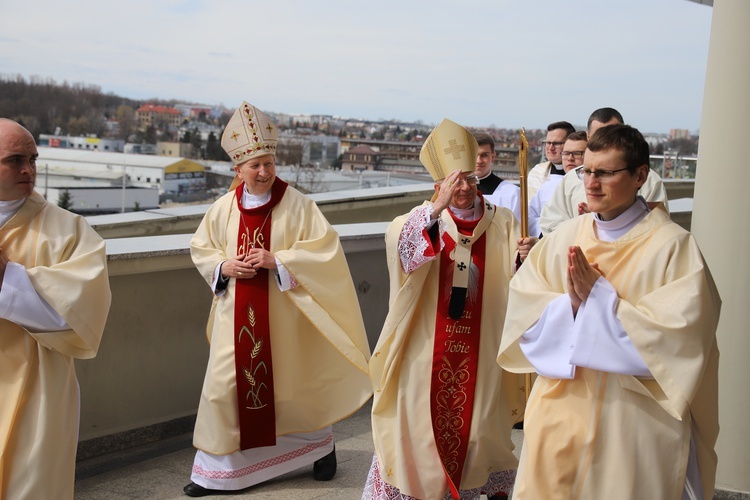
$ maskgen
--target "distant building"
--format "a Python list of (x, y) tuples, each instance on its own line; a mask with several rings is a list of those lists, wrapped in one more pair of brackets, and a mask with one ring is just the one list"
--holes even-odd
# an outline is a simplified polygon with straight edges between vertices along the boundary
[(284, 132), (279, 137), (276, 153), (277, 162), (282, 165), (314, 166), (320, 168), (329, 168), (339, 155), (340, 142), (338, 137), (322, 135), (306, 135)]
[(193, 162), (183, 161), (165, 167), (164, 173), (163, 192), (163, 199), (182, 200), (190, 201), (193, 199), (200, 199), (205, 197), (206, 189), (206, 175), (204, 166)]
[(39, 146), (55, 148), (77, 149), (82, 150), (108, 152), (123, 152), (125, 141), (117, 139), (105, 139), (96, 137), (96, 135), (82, 136), (75, 137), (51, 134), (40, 134), (39, 139)]
[(187, 157), (189, 158), (193, 156), (193, 147), (190, 143), (170, 142), (157, 142), (156, 147), (157, 155), (171, 157)]
[[(52, 173), (70, 178), (62, 184), (68, 185), (73, 181), (97, 182), (96, 186), (104, 183), (117, 186), (125, 185), (143, 188), (156, 188), (161, 195), (169, 188), (171, 198), (177, 202), (181, 193), (191, 193), (190, 198), (193, 198), (197, 190), (195, 186), (199, 177), (194, 172), (204, 172), (205, 168), (202, 164), (185, 158), (132, 154), (82, 151), (44, 147), (39, 147), (39, 156), (37, 163), (38, 179)], [(189, 176), (170, 177), (165, 174), (191, 172)], [(176, 183), (166, 183), (167, 180), (176, 180)]]
[(183, 117), (178, 109), (172, 107), (160, 106), (152, 104), (145, 104), (136, 110), (136, 117), (140, 128), (144, 129), (150, 126), (154, 126), (162, 124), (178, 127), (182, 121)]
[(309, 145), (309, 156), (306, 162), (322, 167), (329, 167), (336, 160), (339, 155), (340, 146), (340, 142), (339, 138), (335, 136), (319, 135), (313, 135), (306, 138)]
[(212, 117), (213, 113), (213, 107), (208, 105), (192, 104), (176, 104), (175, 107), (180, 113), (184, 117), (195, 119), (199, 119), (202, 113), (207, 119)]
[(381, 155), (371, 147), (366, 145), (359, 145), (350, 149), (349, 149), (343, 154), (342, 165), (342, 171), (361, 171), (366, 170), (370, 171), (374, 170), (379, 161)]
[(690, 139), (691, 137), (690, 131), (685, 129), (670, 129), (670, 133), (669, 134), (670, 140), (685, 139)]
[[(419, 156), (423, 143), (419, 141), (412, 142), (400, 141), (386, 141), (352, 138), (342, 138), (340, 148), (343, 156), (342, 165), (342, 171), (350, 168), (354, 170), (380, 170), (407, 173), (419, 173), (420, 169), (424, 170), (419, 161)], [(518, 152), (517, 148), (496, 147), (496, 160), (493, 170), (503, 179), (519, 179), (517, 163)], [(368, 148), (374, 153), (369, 155), (370, 159), (365, 159), (367, 149), (359, 149), (364, 146)], [(349, 155), (349, 153), (356, 150), (355, 155)]]
[(207, 142), (210, 134), (213, 133), (214, 137), (218, 140), (221, 138), (224, 128), (210, 123), (206, 123), (198, 121), (190, 121), (192, 122), (180, 126), (178, 130), (180, 138), (184, 138), (186, 133), (193, 134), (197, 133), (203, 142)]
[(126, 143), (123, 150), (125, 154), (152, 155), (157, 155), (157, 147), (155, 144), (141, 143), (143, 144), (133, 143)]

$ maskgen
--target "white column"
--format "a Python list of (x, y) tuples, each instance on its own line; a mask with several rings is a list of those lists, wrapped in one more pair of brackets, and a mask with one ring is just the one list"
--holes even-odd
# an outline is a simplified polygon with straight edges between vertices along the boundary
[(750, 0), (715, 0), (713, 11), (701, 124), (697, 174), (692, 222), (692, 228), (717, 284), (723, 303), (718, 335), (720, 355), (719, 384), (720, 433), (716, 449), (718, 455), (717, 488), (746, 492), (750, 492), (750, 235)]

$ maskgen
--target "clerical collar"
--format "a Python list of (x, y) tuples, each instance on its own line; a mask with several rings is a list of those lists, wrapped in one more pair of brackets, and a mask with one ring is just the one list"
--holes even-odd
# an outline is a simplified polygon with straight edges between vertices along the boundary
[(0, 226), (4, 225), (7, 220), (8, 220), (19, 210), (26, 200), (26, 198), (22, 198), (18, 200), (0, 201)]
[(492, 171), (488, 175), (483, 178), (479, 179), (479, 182), (477, 186), (479, 191), (483, 194), (493, 194), (497, 188), (503, 180), (496, 175)]
[(271, 192), (270, 190), (265, 193), (260, 195), (256, 195), (248, 193), (247, 191), (243, 189), (242, 204), (243, 208), (248, 209), (256, 208), (265, 204), (269, 202), (271, 198)]
[(644, 198), (638, 196), (635, 202), (625, 211), (613, 220), (607, 221), (601, 220), (599, 214), (595, 214), (594, 218), (597, 228), (598, 238), (603, 241), (614, 241), (625, 234), (646, 217), (650, 210), (647, 203)]
[(563, 166), (564, 165), (557, 165), (551, 162), (550, 161), (551, 166), (550, 171), (550, 175), (564, 175), (565, 173)]
[(465, 209), (455, 208), (457, 207), (449, 206), (450, 212), (456, 217), (463, 220), (468, 221), (473, 221), (478, 219), (482, 217), (483, 213), (483, 207), (481, 199), (477, 197), (474, 202), (473, 207)]

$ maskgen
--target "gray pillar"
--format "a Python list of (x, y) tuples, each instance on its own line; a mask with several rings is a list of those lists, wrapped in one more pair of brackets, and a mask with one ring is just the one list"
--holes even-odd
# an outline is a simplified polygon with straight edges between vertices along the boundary
[(750, 231), (750, 190), (747, 185), (750, 178), (750, 33), (750, 0), (715, 0), (712, 21), (702, 115), (697, 174), (692, 222), (692, 228), (715, 279), (723, 301), (718, 336), (720, 353), (719, 384), (720, 433), (716, 449), (718, 456), (717, 488), (750, 493), (750, 360)]

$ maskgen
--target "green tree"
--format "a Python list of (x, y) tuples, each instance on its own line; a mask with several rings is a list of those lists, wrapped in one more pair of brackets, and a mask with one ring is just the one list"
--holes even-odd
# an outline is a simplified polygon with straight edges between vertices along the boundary
[(90, 132), (91, 123), (87, 117), (83, 116), (77, 117), (71, 117), (68, 121), (68, 133), (72, 136), (79, 136), (84, 135)]
[(343, 161), (343, 154), (341, 154), (332, 162), (331, 167), (334, 170), (341, 170)]
[(117, 107), (116, 118), (119, 124), (119, 137), (127, 141), (135, 129), (136, 127), (136, 113), (132, 106), (125, 105), (121, 105)]
[(57, 205), (62, 208), (70, 211), (73, 205), (72, 200), (72, 196), (69, 191), (66, 189), (59, 193)]
[(222, 149), (218, 140), (216, 136), (213, 132), (210, 132), (207, 140), (206, 149), (206, 159), (220, 161), (230, 161), (230, 159), (226, 152)]
[(204, 145), (202, 140), (201, 135), (197, 128), (194, 128), (192, 132), (191, 140), (189, 141), (192, 146), (195, 157), (200, 158), (204, 157), (203, 151), (204, 153)]

